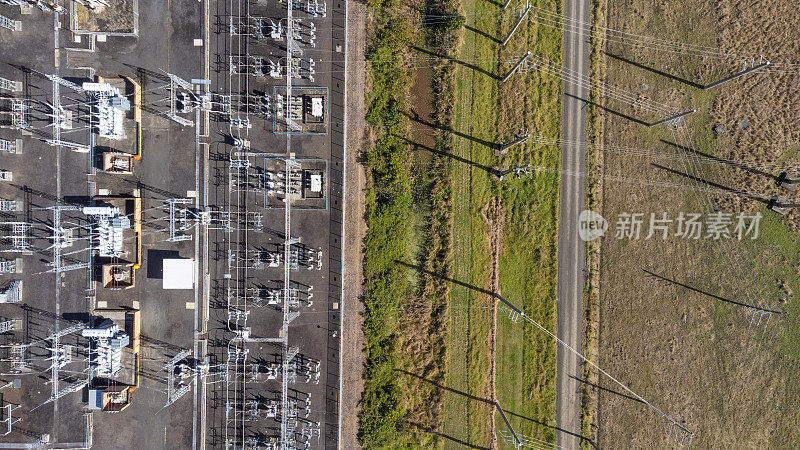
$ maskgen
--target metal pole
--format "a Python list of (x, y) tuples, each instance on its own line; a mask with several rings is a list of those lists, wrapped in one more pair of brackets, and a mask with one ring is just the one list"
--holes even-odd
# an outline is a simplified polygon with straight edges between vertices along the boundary
[(740, 77), (752, 72), (770, 65), (771, 63), (769, 61), (750, 68), (738, 73), (729, 76), (723, 79), (704, 86), (702, 88), (703, 90), (707, 90), (729, 81), (733, 80)]
[(520, 440), (509, 421), (504, 413), (504, 412), (499, 403), (499, 402), (495, 401), (495, 406), (498, 411), (508, 427), (513, 437), (514, 445), (515, 448), (520, 448), (521, 444)]
[(499, 149), (501, 152), (515, 145), (526, 142), (528, 139), (528, 135), (526, 134), (524, 135), (517, 135), (515, 140), (507, 144), (502, 142), (500, 144), (500, 149)]
[(527, 15), (531, 8), (529, 4), (523, 11), (519, 19), (516, 23), (515, 25), (503, 41), (502, 44), (504, 46), (507, 44), (515, 32), (521, 24)]
[(697, 111), (694, 108), (693, 110), (674, 115), (655, 122), (653, 123), (647, 124), (648, 127), (652, 127), (671, 121), (691, 114)]
[(525, 55), (522, 57), (520, 59), (512, 68), (502, 79), (501, 81), (504, 82), (508, 80), (519, 68), (527, 59), (530, 56), (531, 52), (527, 51)]

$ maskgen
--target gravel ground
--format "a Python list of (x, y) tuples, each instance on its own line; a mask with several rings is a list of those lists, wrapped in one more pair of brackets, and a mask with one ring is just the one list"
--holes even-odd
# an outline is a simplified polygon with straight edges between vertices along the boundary
[(361, 300), (363, 284), (363, 241), (366, 232), (364, 194), (366, 180), (364, 166), (359, 162), (361, 151), (366, 141), (364, 133), (367, 128), (365, 118), (366, 114), (364, 93), (365, 85), (366, 3), (352, 0), (348, 6), (348, 67), (347, 90), (350, 94), (347, 99), (347, 137), (345, 209), (345, 242), (356, 244), (345, 248), (344, 290), (343, 309), (342, 352), (341, 427), (340, 448), (349, 449), (361, 448), (357, 438), (360, 406), (364, 380), (363, 375), (364, 366), (363, 307)]

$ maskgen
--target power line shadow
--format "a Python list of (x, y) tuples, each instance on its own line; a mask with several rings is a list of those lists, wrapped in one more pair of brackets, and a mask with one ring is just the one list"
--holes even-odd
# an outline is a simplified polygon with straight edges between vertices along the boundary
[(444, 131), (485, 146), (493, 150), (500, 148), (496, 143), (484, 140), (455, 130), (449, 127), (438, 125), (424, 119), (412, 109), (409, 113), (402, 113), (413, 121), (429, 127), (436, 130)]
[(444, 60), (448, 60), (454, 62), (463, 66), (467, 68), (481, 73), (497, 80), (501, 80), (503, 78), (482, 68), (477, 66), (458, 59), (439, 54), (430, 50), (415, 46), (410, 47), (415, 50)]
[(397, 137), (405, 141), (414, 147), (414, 150), (422, 149), (432, 153), (451, 158), (455, 160), (481, 169), (492, 175), (499, 176), (499, 171), (492, 167), (480, 164), (459, 156), (446, 152), (418, 143), (399, 135), (394, 135)]

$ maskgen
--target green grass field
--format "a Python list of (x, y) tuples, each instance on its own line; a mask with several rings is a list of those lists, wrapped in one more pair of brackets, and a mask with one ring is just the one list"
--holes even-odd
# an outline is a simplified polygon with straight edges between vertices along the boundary
[[(453, 154), (474, 164), (452, 161), (454, 221), (453, 234), (454, 278), (480, 288), (488, 288), (491, 256), (483, 212), (492, 197), (500, 197), (505, 215), (502, 253), (500, 257), (500, 284), (503, 296), (548, 328), (554, 329), (558, 179), (554, 174), (519, 180), (508, 177), (502, 182), (477, 165), (524, 163), (558, 167), (560, 154), (558, 148), (524, 145), (511, 149), (508, 155), (497, 158), (485, 143), (509, 139), (514, 131), (524, 127), (533, 135), (558, 138), (560, 131), (560, 80), (542, 77), (535, 72), (519, 73), (504, 84), (484, 73), (503, 74), (511, 65), (497, 62), (511, 58), (528, 50), (557, 62), (561, 60), (561, 34), (549, 29), (539, 29), (533, 24), (524, 24), (504, 49), (487, 34), (501, 40), (513, 24), (516, 15), (510, 11), (500, 18), (501, 7), (491, 2), (464, 0), (462, 7), (467, 20), (459, 59), (465, 63), (458, 67), (453, 129), (459, 134), (454, 139)], [(491, 398), (487, 377), (490, 366), (489, 337), (491, 329), (490, 298), (464, 286), (454, 286), (451, 292), (450, 337), (448, 351), (448, 386), (470, 396), (450, 392), (446, 398), (444, 434), (478, 445), (489, 445), (491, 407), (479, 399)], [(513, 324), (501, 314), (497, 322), (496, 388), (498, 400), (509, 415), (516, 431), (553, 442), (555, 419), (555, 347), (550, 339), (522, 323)], [(536, 6), (553, 10), (561, 9), (559, 3), (537, 1)], [(498, 432), (507, 428), (498, 414), (495, 421)], [(480, 70), (469, 69), (466, 64), (477, 65)]]
[[(493, 408), (486, 402), (493, 397), (490, 386), (492, 313), (493, 300), (479, 290), (491, 288), (490, 269), (492, 260), (485, 211), (491, 199), (499, 197), (505, 219), (499, 263), (499, 284), (503, 295), (548, 329), (554, 329), (558, 195), (557, 175), (500, 181), (485, 168), (493, 165), (532, 164), (559, 167), (559, 148), (530, 145), (516, 146), (504, 157), (495, 157), (492, 143), (510, 138), (521, 127), (534, 136), (560, 137), (560, 81), (532, 72), (519, 73), (502, 86), (497, 77), (511, 67), (505, 61), (527, 50), (557, 62), (561, 59), (561, 33), (525, 23), (504, 49), (496, 42), (511, 28), (516, 14), (493, 3), (479, 0), (443, 1), (433, 7), (446, 14), (460, 10), (466, 18), (466, 25), (443, 40), (423, 39), (408, 9), (392, 0), (371, 4), (374, 19), (370, 48), (369, 120), (376, 142), (367, 150), (368, 163), (365, 320), (367, 347), (367, 377), (361, 417), (361, 441), (365, 448), (459, 447), (463, 445), (490, 446)], [(512, 323), (499, 312), (496, 334), (496, 394), (518, 432), (553, 442), (555, 420), (555, 346), (551, 340), (525, 323)], [(418, 95), (414, 101), (430, 101), (437, 128), (435, 153), (410, 152), (416, 134), (406, 112), (418, 106), (408, 100), (415, 73), (404, 71), (402, 61), (410, 56), (447, 51), (460, 61), (432, 72), (432, 95)], [(561, 4), (547, 0), (535, 5), (557, 11)], [(494, 419), (497, 433), (507, 429), (498, 414)], [(424, 48), (432, 43), (441, 48)]]

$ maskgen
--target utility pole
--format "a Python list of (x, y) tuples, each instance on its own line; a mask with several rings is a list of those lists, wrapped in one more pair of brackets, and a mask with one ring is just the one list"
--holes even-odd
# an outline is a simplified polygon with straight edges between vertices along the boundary
[(753, 61), (753, 65), (750, 69), (746, 69), (747, 63), (745, 63), (745, 69), (742, 71), (729, 76), (725, 78), (702, 87), (703, 90), (707, 90), (750, 73), (758, 70), (765, 67), (769, 66), (771, 63), (768, 61), (755, 65)]
[(507, 143), (500, 141), (497, 149), (495, 152), (495, 156), (501, 156), (507, 154), (507, 149), (518, 144), (525, 143), (528, 139), (528, 135), (527, 131), (522, 131), (522, 130), (518, 133), (514, 133), (515, 138), (512, 142)]
[(505, 82), (519, 69), (522, 64), (526, 62), (527, 58), (530, 56), (531, 52), (527, 51), (525, 55), (523, 55), (520, 59), (502, 79), (503, 80), (500, 81)]
[(797, 189), (798, 185), (800, 185), (800, 178), (793, 179), (788, 177), (788, 172), (784, 171), (779, 176), (777, 180), (778, 185), (782, 187), (787, 190), (793, 191)]
[(653, 127), (667, 122), (672, 122), (683, 117), (687, 116), (696, 112), (696, 109), (694, 109), (689, 111), (673, 115), (652, 123), (646, 125), (649, 127)]
[(525, 7), (520, 15), (520, 17), (512, 29), (506, 37), (502, 42), (502, 45), (505, 46), (509, 41), (515, 32), (526, 17), (528, 13), (532, 7), (527, 1)]
[(494, 405), (498, 411), (505, 422), (511, 433), (512, 437), (512, 442), (515, 449), (520, 448), (522, 444), (519, 438), (505, 414), (499, 403), (495, 400)]

